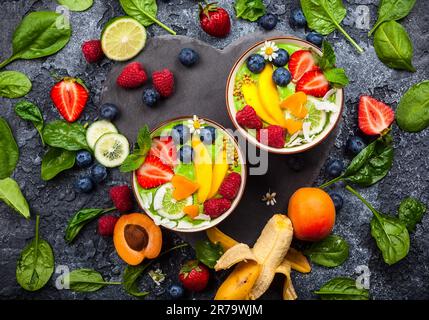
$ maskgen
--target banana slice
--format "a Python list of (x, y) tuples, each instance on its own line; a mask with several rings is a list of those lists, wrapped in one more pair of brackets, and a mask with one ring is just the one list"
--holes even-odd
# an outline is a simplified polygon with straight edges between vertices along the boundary
[(252, 251), (247, 244), (240, 243), (230, 248), (230, 249), (225, 252), (217, 262), (215, 266), (216, 271), (228, 269), (240, 262), (254, 261), (258, 262), (256, 258)]

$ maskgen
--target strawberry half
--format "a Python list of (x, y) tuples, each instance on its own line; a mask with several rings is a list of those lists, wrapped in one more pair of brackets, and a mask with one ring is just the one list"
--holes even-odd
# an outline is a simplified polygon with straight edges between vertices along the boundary
[(165, 164), (158, 158), (154, 156), (148, 155), (145, 160), (144, 164), (137, 170), (137, 180), (141, 187), (145, 189), (148, 189), (157, 187), (172, 180), (174, 173), (171, 167)]
[(393, 122), (395, 117), (394, 112), (390, 107), (383, 103), (369, 96), (361, 96), (359, 104), (358, 119), (359, 127), (362, 132), (368, 135), (378, 135), (383, 133)]
[(297, 82), (307, 72), (313, 70), (317, 70), (320, 68), (316, 64), (316, 62), (311, 51), (307, 50), (298, 50), (291, 55), (288, 66), (289, 70), (291, 73), (293, 81)]
[(84, 109), (89, 96), (88, 90), (83, 84), (82, 80), (73, 78), (64, 78), (63, 80), (54, 85), (54, 86), (51, 90), (51, 98), (55, 106), (58, 110), (62, 117), (69, 122), (75, 122), (80, 116)]
[(300, 91), (306, 93), (304, 94), (310, 95), (316, 97), (323, 97), (329, 90), (329, 83), (325, 77), (322, 71), (318, 70), (313, 70), (305, 73), (298, 82), (296, 86), (296, 92)]
[(153, 139), (151, 149), (149, 153), (150, 156), (154, 156), (158, 158), (165, 164), (173, 168), (177, 163), (177, 152), (176, 147), (173, 140), (171, 136), (165, 136), (163, 137), (158, 137)]

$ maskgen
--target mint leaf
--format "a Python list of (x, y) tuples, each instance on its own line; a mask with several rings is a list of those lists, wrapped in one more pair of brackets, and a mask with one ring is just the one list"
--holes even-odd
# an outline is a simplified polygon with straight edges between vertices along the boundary
[(334, 68), (323, 72), (326, 78), (334, 87), (341, 88), (346, 86), (349, 84), (349, 80), (346, 74), (344, 69), (340, 68)]

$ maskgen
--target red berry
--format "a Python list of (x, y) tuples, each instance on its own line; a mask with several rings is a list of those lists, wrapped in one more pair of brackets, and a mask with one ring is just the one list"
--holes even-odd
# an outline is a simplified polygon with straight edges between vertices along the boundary
[(132, 193), (130, 189), (127, 185), (124, 185), (120, 186), (115, 186), (110, 189), (109, 194), (112, 201), (115, 207), (121, 212), (125, 212), (129, 211), (133, 209), (133, 204)]
[(97, 228), (98, 233), (102, 236), (112, 236), (114, 231), (114, 228), (119, 218), (111, 215), (106, 215), (101, 217), (100, 217), (98, 221), (98, 230)]
[(179, 279), (185, 288), (191, 291), (198, 292), (204, 290), (207, 286), (210, 274), (207, 267), (195, 260), (192, 260), (183, 265), (179, 273)]
[(298, 82), (296, 86), (296, 92), (300, 91), (306, 93), (304, 94), (310, 95), (316, 97), (324, 97), (329, 90), (329, 83), (321, 70), (313, 70), (305, 73)]
[(81, 48), (83, 54), (85, 58), (88, 63), (94, 63), (100, 61), (104, 56), (104, 54), (102, 50), (101, 41), (99, 40), (91, 40), (83, 43)]
[(394, 112), (390, 107), (383, 103), (369, 96), (361, 96), (359, 104), (359, 115), (358, 117), (359, 127), (361, 131), (368, 135), (375, 135), (382, 134), (392, 123), (395, 117)]
[(291, 55), (289, 60), (288, 67), (295, 82), (299, 80), (306, 72), (313, 70), (317, 70), (320, 68), (316, 64), (316, 62), (311, 51), (307, 50), (298, 50)]
[(237, 195), (241, 185), (241, 175), (235, 172), (231, 172), (223, 181), (219, 190), (219, 194), (223, 196), (225, 198), (229, 200), (233, 200)]
[(227, 199), (223, 198), (220, 198), (216, 199), (211, 199), (204, 202), (204, 212), (212, 218), (216, 218), (220, 216), (230, 209), (231, 205), (231, 201)]
[(263, 126), (261, 119), (258, 116), (255, 111), (251, 106), (247, 105), (245, 107), (236, 114), (236, 119), (239, 125), (246, 128), (251, 129), (261, 129)]
[(226, 37), (230, 33), (231, 27), (230, 16), (226, 10), (218, 6), (216, 2), (207, 4), (204, 8), (200, 3), (200, 12), (199, 16), (200, 20), (200, 24), (203, 30), (210, 35), (216, 37)]
[(153, 72), (152, 77), (153, 85), (156, 90), (160, 95), (161, 97), (165, 98), (169, 97), (173, 94), (174, 90), (174, 77), (173, 73), (169, 70), (168, 69), (164, 69), (162, 70)]
[(145, 189), (149, 189), (154, 188), (171, 181), (174, 175), (174, 172), (171, 166), (165, 164), (157, 157), (152, 155), (148, 155), (145, 160), (142, 166), (138, 169), (136, 173), (138, 182), (141, 187)]
[(263, 129), (257, 131), (257, 139), (259, 142), (275, 148), (283, 148), (285, 144), (285, 136), (286, 132), (285, 131), (282, 127), (275, 125), (271, 125)]
[(118, 76), (117, 81), (118, 86), (128, 89), (138, 88), (144, 84), (147, 80), (147, 76), (145, 71), (141, 63), (137, 62), (132, 62), (124, 67), (120, 75)]

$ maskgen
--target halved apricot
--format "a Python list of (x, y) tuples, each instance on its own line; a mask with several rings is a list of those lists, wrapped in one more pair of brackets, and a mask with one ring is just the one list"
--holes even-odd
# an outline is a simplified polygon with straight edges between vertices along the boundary
[(197, 205), (191, 205), (183, 208), (183, 212), (187, 215), (193, 219), (199, 215), (199, 206)]
[(307, 99), (307, 95), (303, 92), (296, 92), (284, 100), (281, 104), (281, 108), (283, 109), (287, 109), (291, 114), (297, 118), (301, 119), (305, 118), (308, 113), (308, 111), (306, 107)]
[(171, 182), (174, 188), (173, 193), (173, 198), (178, 201), (179, 201), (183, 200), (187, 198), (197, 191), (199, 187), (199, 184), (183, 176), (179, 175), (175, 175), (172, 179), (172, 181)]
[(141, 213), (134, 213), (121, 216), (115, 225), (113, 239), (115, 248), (120, 258), (130, 265), (138, 265), (146, 258), (152, 259), (157, 257), (161, 251), (162, 243), (162, 235), (160, 227), (155, 224), (149, 217)]

